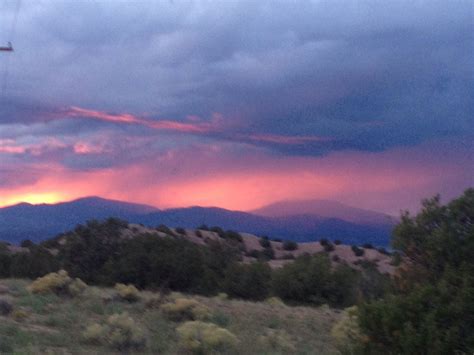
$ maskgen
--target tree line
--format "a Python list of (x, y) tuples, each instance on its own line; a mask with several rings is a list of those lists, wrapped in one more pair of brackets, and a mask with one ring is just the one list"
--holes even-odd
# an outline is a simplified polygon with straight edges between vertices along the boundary
[(232, 297), (254, 300), (262, 300), (268, 297), (277, 296), (289, 303), (318, 305), (326, 303), (338, 307), (344, 307), (385, 292), (390, 286), (389, 276), (381, 275), (370, 262), (361, 272), (343, 264), (333, 267), (329, 258), (325, 253), (313, 256), (304, 255), (276, 270), (272, 270), (266, 262), (260, 261), (247, 264), (242, 263), (243, 243), (238, 234), (218, 231), (226, 237), (219, 240), (207, 240), (205, 245), (198, 245), (160, 226), (159, 231), (168, 231), (169, 235), (163, 238), (151, 233), (138, 234), (130, 238), (123, 237), (122, 231), (129, 226), (127, 222), (116, 219), (109, 219), (103, 222), (93, 221), (77, 227), (72, 231), (37, 245), (30, 242), (23, 242), (22, 246), (28, 248), (28, 252), (10, 253), (0, 249), (0, 277), (35, 278), (60, 269), (66, 270), (71, 276), (80, 278), (89, 284), (102, 285), (113, 285), (117, 283), (131, 283), (140, 288), (166, 291), (178, 291), (212, 296), (222, 292)]

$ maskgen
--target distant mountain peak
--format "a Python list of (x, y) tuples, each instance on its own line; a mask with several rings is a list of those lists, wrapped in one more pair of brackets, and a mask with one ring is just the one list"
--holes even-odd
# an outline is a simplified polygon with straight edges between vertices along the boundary
[(348, 222), (364, 224), (366, 223), (377, 224), (385, 224), (390, 223), (393, 219), (391, 216), (378, 212), (359, 208), (347, 205), (337, 201), (318, 199), (312, 199), (308, 200), (285, 200), (276, 202), (250, 212), (254, 214), (269, 217), (287, 217), (295, 215), (312, 215), (327, 218), (337, 218)]

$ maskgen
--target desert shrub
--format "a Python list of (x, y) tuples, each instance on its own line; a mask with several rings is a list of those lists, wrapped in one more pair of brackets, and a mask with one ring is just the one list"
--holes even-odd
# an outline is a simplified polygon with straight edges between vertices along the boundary
[(268, 264), (259, 262), (246, 265), (244, 264), (233, 264), (226, 269), (223, 286), (223, 290), (230, 296), (232, 297), (256, 300), (263, 300), (269, 295), (271, 283), (271, 277), (272, 273)]
[(274, 259), (275, 255), (274, 251), (270, 246), (269, 248), (265, 248), (262, 250), (251, 250), (244, 255), (258, 259), (260, 261), (266, 261)]
[(185, 229), (181, 227), (177, 227), (176, 230), (176, 232), (182, 235), (186, 235), (186, 231)]
[(281, 243), (284, 241), (280, 238), (272, 238), (271, 240), (275, 242), (277, 242)]
[(4, 298), (0, 298), (0, 315), (1, 315), (5, 316), (10, 314), (13, 310), (13, 304), (8, 300)]
[(150, 297), (146, 298), (145, 302), (145, 307), (151, 309), (160, 308), (164, 301), (164, 296), (161, 294), (157, 294), (159, 295), (153, 295)]
[(243, 242), (243, 239), (241, 235), (237, 232), (232, 230), (228, 230), (225, 234), (225, 238), (232, 241), (239, 242), (239, 243)]
[(333, 254), (332, 259), (334, 262), (339, 262), (340, 261), (340, 257), (338, 255), (334, 255)]
[(112, 314), (103, 325), (98, 323), (88, 326), (83, 333), (83, 338), (85, 342), (98, 345), (98, 344), (111, 346), (110, 347), (121, 351), (125, 351), (131, 349), (139, 349), (145, 347), (146, 343), (146, 338), (143, 332), (132, 318), (126, 312), (121, 314)]
[(335, 249), (334, 245), (330, 242), (328, 242), (328, 243), (324, 245), (324, 251), (328, 253), (334, 251)]
[(295, 259), (295, 256), (291, 253), (288, 253), (284, 254), (281, 258), (281, 259), (290, 260)]
[(355, 256), (360, 257), (364, 255), (365, 251), (365, 250), (358, 247), (354, 245), (351, 248), (355, 255)]
[(209, 308), (201, 303), (195, 300), (186, 298), (177, 298), (174, 302), (163, 304), (160, 308), (164, 314), (167, 318), (174, 321), (195, 320), (206, 320), (211, 316), (211, 312)]
[(96, 345), (99, 345), (105, 338), (108, 332), (108, 331), (107, 327), (98, 323), (94, 323), (96, 324), (89, 325), (82, 334), (83, 340), (88, 343)]
[(114, 288), (117, 293), (118, 297), (122, 300), (129, 302), (135, 302), (139, 300), (140, 298), (140, 292), (134, 285), (130, 284), (126, 285), (121, 283), (117, 283)]
[(323, 239), (320, 239), (320, 244), (323, 246), (329, 243), (329, 240), (325, 238), (321, 238)]
[(200, 230), (208, 231), (210, 230), (208, 226), (205, 224), (200, 225), (197, 229)]
[(80, 279), (79, 278), (75, 278), (68, 286), (68, 291), (69, 295), (73, 296), (73, 297), (81, 295), (87, 288), (88, 287), (87, 284)]
[(197, 230), (196, 229), (195, 234), (198, 238), (203, 238), (203, 235), (201, 230)]
[(398, 252), (394, 252), (392, 255), (391, 265), (395, 266), (399, 266), (401, 263), (402, 257), (401, 259), (401, 254)]
[(265, 301), (265, 303), (269, 304), (269, 305), (281, 307), (285, 306), (285, 303), (278, 297), (272, 296), (274, 297), (267, 298)]
[(360, 342), (364, 339), (360, 330), (358, 323), (357, 307), (355, 305), (344, 310), (343, 314), (339, 321), (335, 324), (331, 330), (331, 334), (335, 341), (337, 348), (344, 354), (351, 354), (355, 353), (358, 346)]
[(384, 255), (390, 255), (390, 252), (385, 249), (386, 248), (381, 247), (377, 249), (378, 252)]
[(228, 326), (231, 321), (231, 317), (226, 314), (222, 312), (218, 311), (219, 312), (215, 312), (210, 319), (210, 323), (211, 322), (221, 327), (225, 327)]
[(197, 354), (208, 354), (218, 352), (229, 352), (236, 348), (238, 341), (237, 337), (229, 331), (214, 324), (197, 321), (188, 321), (176, 329), (179, 337), (179, 344), (182, 349)]
[(263, 237), (259, 239), (259, 241), (260, 245), (264, 248), (269, 248), (271, 247), (271, 243), (268, 237)]
[(298, 244), (294, 241), (291, 241), (287, 240), (283, 242), (283, 246), (282, 246), (284, 250), (291, 251), (296, 250), (298, 248)]
[(32, 240), (26, 239), (21, 241), (20, 246), (23, 248), (30, 248), (35, 246), (34, 242), (30, 241)]
[(28, 318), (30, 315), (28, 312), (22, 309), (15, 309), (11, 314), (12, 318), (16, 321), (21, 322)]
[(364, 243), (362, 247), (365, 249), (372, 249), (374, 248), (372, 244), (368, 243)]
[(266, 350), (270, 350), (271, 353), (277, 352), (286, 354), (295, 352), (296, 348), (289, 334), (285, 330), (267, 329), (264, 335), (260, 336), (258, 339), (259, 345)]
[(229, 298), (227, 294), (223, 292), (221, 292), (217, 294), (216, 298), (217, 298), (222, 301), (223, 300), (227, 300)]
[(161, 224), (155, 229), (158, 231), (170, 236), (174, 236), (175, 234), (169, 227), (163, 224)]
[(269, 246), (271, 247), (264, 248), (264, 249), (260, 251), (258, 259), (262, 261), (270, 260), (274, 259), (275, 255), (274, 251), (271, 245)]
[(252, 249), (254, 250), (247, 251), (245, 254), (246, 256), (256, 258), (258, 259), (260, 256), (260, 251), (258, 250)]
[(210, 227), (210, 232), (211, 231), (218, 234), (219, 237), (225, 239), (225, 232), (221, 227), (215, 226), (211, 228)]
[(334, 239), (334, 244), (337, 245), (341, 245), (342, 244), (341, 240), (337, 239), (335, 241)]
[(78, 279), (72, 279), (65, 270), (60, 270), (60, 271), (48, 274), (42, 277), (37, 279), (31, 284), (27, 288), (30, 292), (35, 293), (42, 294), (53, 293), (58, 295), (77, 296), (83, 292), (87, 287), (87, 286), (82, 280)]

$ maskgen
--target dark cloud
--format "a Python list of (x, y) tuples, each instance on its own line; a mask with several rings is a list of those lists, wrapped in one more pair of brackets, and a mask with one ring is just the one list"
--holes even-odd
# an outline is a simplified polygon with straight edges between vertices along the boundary
[[(226, 129), (206, 135), (205, 139), (215, 139), (260, 146), (283, 154), (300, 155), (319, 155), (340, 150), (378, 151), (449, 137), (456, 139), (474, 134), (474, 84), (472, 64), (474, 60), (473, 14), (471, 1), (446, 2), (368, 1), (308, 1), (290, 2), (268, 1), (230, 1), (220, 2), (176, 0), (172, 2), (105, 2), (71, 1), (58, 3), (23, 1), (14, 43), (16, 51), (10, 57), (7, 87), (0, 101), (0, 133), (4, 133), (6, 124), (26, 124), (31, 130), (30, 135), (70, 136), (75, 137), (101, 131), (121, 137), (130, 136), (155, 137), (157, 141), (165, 140), (166, 133), (152, 133), (146, 128), (85, 120), (59, 123), (58, 112), (67, 107), (76, 106), (102, 111), (128, 113), (157, 120), (185, 121), (188, 115), (196, 115), (205, 120), (217, 112), (222, 114)], [(104, 166), (114, 163), (118, 156), (104, 154), (101, 158), (86, 155), (65, 160), (69, 164), (81, 166)], [(248, 139), (252, 136), (329, 137), (330, 141), (304, 141), (298, 144), (281, 144), (275, 139)], [(11, 1), (2, 9), (5, 22), (11, 21), (16, 1)], [(186, 145), (194, 140), (188, 135), (172, 135), (173, 145)], [(2, 54), (0, 69), (5, 70), (7, 57)], [(135, 154), (148, 155), (146, 148)], [(115, 145), (110, 149), (120, 153), (120, 148)]]

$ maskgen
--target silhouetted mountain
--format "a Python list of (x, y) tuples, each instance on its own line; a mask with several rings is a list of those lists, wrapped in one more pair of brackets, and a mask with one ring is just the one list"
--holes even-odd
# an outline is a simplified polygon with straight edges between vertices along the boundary
[(196, 227), (202, 224), (267, 236), (274, 238), (290, 239), (298, 241), (313, 241), (321, 238), (338, 239), (348, 244), (356, 244), (369, 243), (376, 245), (384, 246), (388, 244), (392, 227), (391, 223), (353, 223), (337, 218), (322, 217), (309, 214), (269, 217), (218, 208), (193, 207), (164, 210), (159, 210), (153, 207), (116, 201), (107, 200), (96, 197), (91, 197), (68, 202), (50, 205), (45, 204), (39, 205), (21, 204), (0, 209), (0, 240), (17, 243), (24, 239), (39, 241), (57, 235), (91, 219), (104, 219), (110, 217), (117, 217), (135, 223), (139, 223), (149, 226), (155, 226), (163, 224), (173, 227)]
[(154, 207), (118, 201), (104, 199), (97, 197), (86, 197), (74, 201), (55, 204), (45, 204), (33, 205), (24, 203), (0, 209), (0, 240), (16, 242), (26, 239), (37, 240), (41, 240), (55, 235), (68, 230), (79, 224), (92, 219), (104, 219), (112, 216), (125, 219), (131, 216), (157, 211)]
[(383, 225), (392, 222), (394, 218), (385, 214), (373, 211), (353, 207), (335, 201), (323, 200), (289, 200), (274, 203), (252, 211), (253, 214), (270, 217), (277, 217), (297, 215), (314, 215), (326, 218), (335, 218), (354, 223), (361, 224), (368, 224), (372, 225), (377, 224)]

